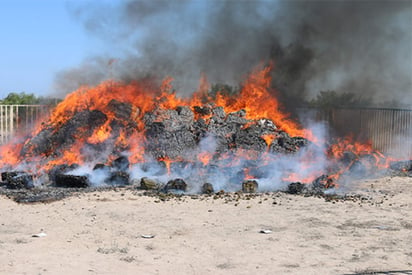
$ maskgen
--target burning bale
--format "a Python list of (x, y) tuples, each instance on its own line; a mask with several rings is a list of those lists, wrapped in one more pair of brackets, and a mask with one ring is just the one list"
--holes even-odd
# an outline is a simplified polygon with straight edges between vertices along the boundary
[(11, 172), (2, 172), (1, 175), (2, 180), (6, 188), (11, 189), (29, 189), (34, 187), (33, 180), (33, 175), (31, 175), (25, 172), (19, 171), (13, 171)]
[(245, 193), (256, 193), (258, 189), (258, 184), (256, 180), (247, 180), (242, 183), (242, 191)]
[(305, 185), (299, 182), (292, 182), (294, 183), (290, 183), (287, 188), (287, 193), (292, 194), (301, 194), (305, 188)]
[[(216, 153), (217, 155), (238, 149), (251, 150), (256, 152), (263, 153), (268, 151), (268, 145), (263, 137), (267, 135), (277, 136), (273, 143), (269, 144), (270, 152), (296, 152), (302, 147), (306, 145), (308, 141), (301, 137), (291, 137), (285, 132), (278, 129), (273, 122), (267, 119), (254, 121), (245, 119), (246, 111), (243, 110), (226, 115), (222, 107), (216, 107), (211, 110), (212, 115), (207, 123), (202, 117), (194, 121), (195, 115), (192, 110), (186, 107), (179, 106), (176, 110), (157, 110), (145, 116), (145, 121), (147, 144), (146, 150), (155, 158), (160, 159), (167, 158), (171, 159), (180, 158), (190, 159), (194, 157), (192, 151), (196, 150), (202, 138), (206, 136), (213, 136), (216, 142)], [(208, 107), (197, 107), (203, 110)]]
[(65, 174), (69, 172), (74, 170), (80, 166), (76, 164), (69, 165), (67, 164), (60, 164), (62, 165), (57, 165), (53, 167), (50, 170), (48, 174), (48, 177), (51, 182), (55, 182), (56, 180), (56, 176), (60, 174)]
[(187, 184), (186, 183), (183, 179), (182, 179), (179, 178), (168, 181), (167, 183), (164, 187), (163, 190), (166, 192), (185, 192), (187, 188)]
[(114, 173), (113, 171), (108, 179), (106, 179), (105, 183), (109, 185), (120, 186), (129, 185), (130, 183), (130, 176), (127, 172), (119, 171), (115, 171)]
[(140, 188), (146, 190), (156, 190), (160, 189), (161, 185), (158, 181), (151, 179), (147, 177), (142, 177), (140, 183)]
[(59, 123), (50, 125), (42, 130), (32, 138), (27, 141), (20, 152), (21, 156), (26, 157), (42, 155), (57, 158), (73, 145), (77, 141), (80, 136), (89, 136), (93, 134), (94, 129), (102, 125), (107, 121), (107, 117), (103, 112), (96, 110), (91, 111), (85, 110), (75, 114), (63, 124)]
[(56, 187), (73, 188), (85, 188), (90, 186), (91, 185), (89, 181), (87, 176), (80, 176), (61, 174), (57, 174), (55, 178), (55, 183), (54, 183)]
[(212, 194), (214, 193), (214, 189), (212, 184), (208, 183), (204, 183), (202, 186), (202, 188), (201, 193), (206, 194)]

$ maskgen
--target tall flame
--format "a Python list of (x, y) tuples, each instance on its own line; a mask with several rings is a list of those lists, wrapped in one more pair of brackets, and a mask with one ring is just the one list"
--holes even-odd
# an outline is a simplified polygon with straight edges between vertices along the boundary
[[(107, 163), (114, 159), (114, 155), (126, 152), (131, 163), (145, 162), (145, 130), (144, 115), (159, 109), (175, 109), (180, 106), (187, 106), (193, 109), (203, 105), (223, 107), (226, 113), (234, 112), (244, 109), (246, 113), (246, 118), (252, 120), (269, 119), (275, 122), (277, 127), (294, 137), (304, 137), (316, 143), (319, 142), (310, 130), (304, 129), (284, 111), (276, 96), (276, 92), (271, 87), (272, 80), (270, 75), (273, 65), (257, 67), (245, 80), (238, 95), (234, 97), (220, 91), (212, 98), (207, 92), (210, 86), (206, 77), (202, 75), (198, 90), (190, 98), (182, 98), (178, 97), (172, 86), (173, 78), (169, 77), (165, 78), (161, 85), (157, 86), (148, 81), (126, 83), (110, 80), (93, 87), (82, 87), (68, 95), (64, 100), (55, 107), (48, 120), (33, 131), (33, 137), (44, 131), (52, 129), (55, 133), (77, 114), (83, 111), (100, 111), (102, 122), (93, 128), (89, 125), (82, 125), (73, 133), (69, 133), (75, 142), (67, 143), (66, 147), (40, 155), (35, 152), (23, 152), (22, 148), (29, 144), (29, 139), (24, 143), (13, 143), (0, 147), (0, 167), (4, 168), (8, 165), (15, 167), (22, 163), (33, 163), (41, 170), (48, 170), (59, 164), (81, 164), (90, 161), (88, 153), (90, 147), (101, 146), (108, 149), (106, 159)], [(353, 152), (358, 157), (369, 154), (375, 156), (377, 165), (387, 165), (382, 163), (383, 156), (373, 150), (370, 144), (364, 144), (345, 139), (329, 148), (329, 157), (336, 159), (341, 159), (345, 151)], [(264, 155), (238, 149), (235, 154), (243, 159), (259, 159), (263, 165), (269, 163), (274, 159), (268, 152), (273, 141), (279, 137), (275, 134), (268, 134), (261, 137), (267, 145), (267, 151)], [(316, 174), (309, 175), (305, 174), (303, 178), (294, 171), (284, 175), (284, 181), (294, 181), (309, 182), (316, 178)], [(240, 165), (240, 161), (228, 153), (219, 155), (222, 167)], [(212, 152), (199, 152), (195, 159), (206, 166), (215, 158)], [(112, 103), (117, 104), (126, 104), (130, 107), (126, 113), (118, 114)], [(158, 160), (164, 162), (169, 174), (172, 163), (179, 160), (166, 157)], [(310, 163), (315, 163), (317, 159), (308, 157), (307, 162), (308, 171), (312, 169)], [(253, 177), (253, 171), (248, 168), (243, 173), (249, 178)], [(330, 178), (339, 176), (342, 172), (337, 172)], [(110, 152), (110, 150), (121, 150), (121, 152)]]

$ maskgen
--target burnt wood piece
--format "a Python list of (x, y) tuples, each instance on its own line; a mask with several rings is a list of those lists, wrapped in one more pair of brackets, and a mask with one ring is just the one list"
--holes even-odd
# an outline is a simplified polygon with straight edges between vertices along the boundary
[(292, 194), (301, 194), (305, 188), (305, 185), (300, 182), (294, 182), (289, 184), (287, 189), (287, 193)]
[(5, 172), (1, 173), (1, 177), (5, 187), (9, 189), (29, 189), (34, 187), (33, 180), (33, 175), (20, 171), (12, 171), (10, 172)]
[(258, 191), (258, 184), (256, 180), (244, 180), (242, 184), (242, 191), (245, 193), (254, 193)]
[(181, 178), (177, 178), (172, 180), (171, 180), (167, 182), (166, 186), (164, 187), (164, 191), (175, 190), (186, 191), (187, 187), (187, 186), (186, 182), (182, 179)]
[(56, 187), (71, 188), (85, 188), (90, 186), (90, 183), (87, 176), (80, 176), (61, 174), (56, 174), (55, 177), (55, 181), (54, 183)]

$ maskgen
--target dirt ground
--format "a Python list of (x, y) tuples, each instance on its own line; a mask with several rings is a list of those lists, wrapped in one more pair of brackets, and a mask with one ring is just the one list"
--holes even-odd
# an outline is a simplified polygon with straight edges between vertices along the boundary
[[(217, 198), (210, 196), (189, 196), (162, 201), (158, 197), (142, 196), (142, 191), (126, 190), (101, 191), (77, 194), (69, 198), (46, 204), (19, 204), (3, 196), (0, 199), (0, 274), (353, 274), (377, 271), (385, 272), (403, 271), (395, 274), (412, 274), (412, 177), (386, 177), (352, 183), (351, 199), (339, 200), (328, 200), (322, 197), (270, 193), (257, 196), (244, 196), (240, 199), (234, 194)], [(32, 237), (39, 233), (44, 233), (42, 237)]]

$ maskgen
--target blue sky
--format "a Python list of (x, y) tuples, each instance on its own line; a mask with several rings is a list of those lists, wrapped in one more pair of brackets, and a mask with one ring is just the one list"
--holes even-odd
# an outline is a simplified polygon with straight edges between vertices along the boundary
[[(344, 1), (340, 3), (367, 3), (352, 13), (351, 5), (336, 5), (346, 13), (337, 13), (335, 5), (323, 5), (329, 1), (311, 1), (309, 6), (303, 1), (285, 1), (286, 5), (277, 6), (275, 0), (261, 0), (239, 1), (239, 3), (263, 3), (267, 1), (267, 5), (257, 5), (259, 13), (269, 15), (258, 18), (242, 17), (250, 10), (240, 5), (229, 14), (218, 4), (222, 0), (189, 1), (190, 5), (152, 6), (153, 0), (144, 1), (141, 10), (124, 10), (126, 0), (0, 0), (0, 99), (12, 92), (25, 92), (45, 96), (64, 92), (60, 86), (55, 86), (56, 74), (78, 68), (77, 74), (86, 78), (94, 71), (82, 66), (88, 58), (99, 57), (118, 59), (118, 73), (133, 77), (142, 71), (155, 68), (160, 77), (164, 74), (172, 75), (175, 79), (192, 80), (197, 84), (200, 68), (212, 82), (226, 81), (233, 84), (266, 56), (266, 49), (271, 47), (271, 39), (280, 40), (283, 46), (302, 39), (306, 45), (318, 54), (302, 76), (305, 86), (304, 92), (313, 96), (321, 90), (351, 91), (365, 93), (365, 87), (381, 100), (391, 100), (396, 90), (402, 100), (409, 98), (411, 86), (411, 36), (409, 31), (412, 11), (411, 0), (401, 1)], [(317, 31), (306, 37), (298, 37), (302, 21)], [(318, 13), (322, 7), (323, 16), (311, 16)], [(400, 13), (399, 8), (406, 6), (405, 11)], [(77, 84), (71, 78), (67, 78), (70, 83)]]
[(69, 1), (59, 0), (0, 0), (0, 51), (1, 55), (0, 62), (0, 99), (10, 92), (19, 92), (34, 93), (40, 95), (46, 95), (53, 92), (53, 83), (55, 75), (58, 71), (77, 65), (84, 59), (102, 49), (103, 45), (96, 39), (88, 35), (81, 23), (76, 21), (67, 8)]

